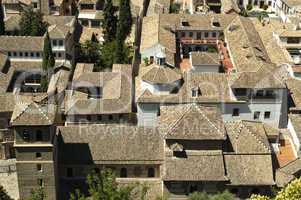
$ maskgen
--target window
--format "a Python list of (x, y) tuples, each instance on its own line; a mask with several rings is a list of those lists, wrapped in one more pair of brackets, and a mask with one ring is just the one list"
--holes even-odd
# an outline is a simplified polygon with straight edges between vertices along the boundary
[(17, 52), (13, 52), (13, 56), (17, 57), (15, 56), (17, 56)]
[(38, 6), (36, 2), (33, 3), (33, 8), (38, 8)]
[(40, 58), (38, 57), (40, 57), (40, 53), (38, 52), (36, 52), (36, 57)]
[(25, 57), (28, 57), (28, 52), (25, 52)]
[(197, 32), (197, 39), (201, 39), (202, 37), (202, 36), (201, 32)]
[(23, 57), (23, 52), (19, 52), (19, 56), (22, 57)]
[(42, 131), (41, 130), (37, 130), (36, 135), (36, 141), (42, 141), (43, 139), (42, 135)]
[(185, 37), (185, 32), (181, 32), (181, 37)]
[(209, 34), (208, 32), (205, 32), (205, 36), (203, 37), (208, 38)]
[(214, 37), (216, 37), (216, 32), (212, 32), (212, 37), (216, 38)]
[(243, 88), (237, 88), (234, 90), (235, 94), (235, 95), (240, 96), (246, 96), (247, 94), (247, 89)]
[(119, 114), (119, 120), (123, 120), (124, 119), (124, 115), (123, 114)]
[(38, 172), (42, 172), (42, 165), (41, 164), (37, 164), (37, 170)]
[(41, 158), (42, 156), (40, 152), (36, 152), (36, 158)]
[(259, 90), (257, 91), (256, 92), (256, 96), (262, 97), (264, 93), (264, 91), (263, 90)]
[(63, 46), (63, 40), (59, 40), (59, 46)]
[(239, 116), (239, 108), (234, 108), (232, 114), (232, 116)]
[(192, 97), (197, 97), (201, 95), (201, 93), (200, 89), (193, 89), (191, 90), (192, 94), (191, 92)]
[(268, 5), (271, 6), (272, 4), (272, 2), (270, 1), (268, 1)]
[(109, 115), (109, 120), (113, 120), (113, 115)]
[(30, 54), (30, 57), (34, 57), (34, 53), (32, 51)]
[(30, 137), (29, 139), (29, 134), (27, 130), (23, 130), (23, 138), (25, 141), (29, 141)]
[(193, 37), (193, 32), (189, 32), (189, 37)]
[(120, 177), (124, 177), (123, 178), (127, 177), (127, 169), (125, 168), (121, 168), (120, 173)]
[(59, 51), (57, 54), (58, 59), (59, 58), (63, 57), (62, 56), (62, 55)]
[(271, 114), (271, 112), (270, 111), (266, 111), (264, 114), (264, 119), (269, 119)]
[(290, 44), (297, 44), (301, 41), (300, 40), (299, 38), (292, 37), (288, 37), (287, 39), (287, 43)]
[(155, 171), (153, 167), (149, 167), (151, 168), (148, 168), (148, 177), (155, 177)]
[(40, 187), (44, 187), (44, 183), (43, 179), (37, 179), (37, 183)]
[(89, 115), (87, 115), (87, 120), (90, 121), (91, 121), (91, 116)]
[(98, 121), (102, 121), (102, 115), (97, 115), (97, 119)]
[(257, 112), (254, 112), (254, 118), (253, 116), (254, 120), (258, 120), (260, 116), (260, 112), (259, 111), (255, 111)]
[(57, 46), (57, 40), (53, 40), (52, 42), (53, 46)]
[(275, 95), (273, 90), (267, 90), (266, 92), (266, 96), (269, 97), (274, 97)]
[(11, 56), (11, 52), (8, 52), (8, 56)]
[(67, 177), (73, 177), (73, 169), (71, 168), (67, 168)]

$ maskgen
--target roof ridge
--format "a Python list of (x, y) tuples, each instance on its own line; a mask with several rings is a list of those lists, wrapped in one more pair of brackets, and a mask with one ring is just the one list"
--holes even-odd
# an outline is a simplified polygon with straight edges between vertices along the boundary
[(243, 125), (246, 129), (248, 132), (249, 133), (255, 138), (257, 142), (263, 146), (264, 148), (270, 152), (270, 148), (269, 148), (264, 144), (265, 143), (261, 141), (255, 133), (252, 132), (254, 131), (251, 131), (244, 123)]
[[(171, 129), (175, 127), (179, 122), (187, 113), (191, 108), (191, 105), (189, 105), (187, 109), (186, 107), (186, 109), (181, 116), (182, 117), (180, 117), (172, 124), (168, 127), (168, 134), (171, 130)], [(184, 106), (186, 106), (185, 104)]]
[(212, 126), (219, 132), (222, 134), (222, 133), (219, 128), (216, 127), (211, 121), (203, 112), (199, 107), (200, 106), (196, 106), (198, 110), (201, 114), (211, 125)]
[[(19, 112), (17, 116), (16, 116), (12, 119), (11, 120), (11, 124), (13, 122), (23, 114), (29, 107), (33, 102), (31, 102), (25, 106), (22, 110), (22, 111)], [(26, 104), (25, 101), (24, 104)]]
[(46, 121), (47, 119), (50, 124), (52, 123), (50, 119), (49, 118), (45, 112), (44, 114), (44, 112), (41, 108), (37, 103), (33, 102), (34, 104), (40, 112), (46, 119)]

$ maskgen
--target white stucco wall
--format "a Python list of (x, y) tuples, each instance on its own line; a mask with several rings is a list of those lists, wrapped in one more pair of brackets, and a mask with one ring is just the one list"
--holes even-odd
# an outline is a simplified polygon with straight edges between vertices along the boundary
[(220, 66), (218, 65), (194, 65), (196, 66), (192, 66), (192, 71), (195, 72), (208, 72), (219, 73), (219, 70)]
[(138, 126), (156, 126), (157, 122), (157, 113), (158, 115), (159, 105), (157, 104), (148, 104), (142, 103), (144, 104), (139, 103), (138, 102), (137, 107)]

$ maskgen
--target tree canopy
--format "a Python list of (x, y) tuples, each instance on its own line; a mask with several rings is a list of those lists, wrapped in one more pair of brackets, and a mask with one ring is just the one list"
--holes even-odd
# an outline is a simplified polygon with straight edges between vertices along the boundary
[(47, 196), (46, 195), (42, 187), (38, 187), (40, 188), (36, 188), (35, 190), (32, 190), (30, 196), (27, 200), (42, 200), (46, 199)]
[(55, 64), (55, 61), (54, 56), (52, 50), (51, 44), (48, 32), (46, 32), (46, 35), (44, 41), (43, 54), (43, 58), (42, 67), (44, 71), (47, 71), (53, 68)]
[(105, 1), (104, 10), (104, 17), (103, 24), (104, 34), (104, 38), (106, 42), (111, 42), (115, 39), (116, 35), (117, 23), (117, 18), (115, 15), (115, 9), (113, 5), (112, 0), (107, 0)]
[(120, 0), (119, 13), (117, 29), (117, 34), (116, 38), (118, 38), (118, 35), (124, 41), (131, 31), (132, 21), (131, 9), (129, 0)]
[(227, 191), (221, 192), (223, 193), (213, 194), (215, 195), (208, 194), (205, 192), (196, 192), (192, 193), (189, 197), (189, 200), (234, 200), (235, 198), (235, 196), (226, 190)]
[(20, 34), (26, 36), (43, 36), (47, 29), (47, 23), (43, 21), (43, 16), (41, 12), (39, 11), (34, 11), (33, 8), (29, 7), (29, 8), (24, 9), (21, 14), (20, 27)]
[(143, 200), (146, 194), (147, 190), (147, 186), (138, 187), (141, 185), (132, 185), (122, 186), (117, 184), (115, 175), (112, 171), (108, 169), (109, 170), (104, 170), (99, 173), (94, 172), (88, 176), (86, 181), (88, 185), (88, 195), (86, 196), (77, 189), (75, 192), (70, 195), (70, 200), (89, 200), (87, 199), (100, 200), (106, 199), (111, 200), (131, 200), (139, 198), (139, 199)]
[(270, 197), (259, 195), (252, 195), (250, 199), (251, 200), (297, 200), (301, 199), (301, 178), (300, 178), (293, 181), (285, 187), (279, 191), (275, 197)]
[(12, 199), (7, 193), (3, 187), (3, 186), (0, 185), (0, 200), (12, 200)]
[(3, 35), (5, 33), (5, 29), (4, 16), (2, 4), (1, 0), (0, 2), (0, 35)]

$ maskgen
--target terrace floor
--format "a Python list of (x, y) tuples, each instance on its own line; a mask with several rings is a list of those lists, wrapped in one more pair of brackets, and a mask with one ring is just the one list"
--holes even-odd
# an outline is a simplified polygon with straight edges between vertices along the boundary
[(293, 147), (291, 143), (288, 139), (282, 139), (284, 140), (280, 140), (279, 152), (276, 155), (279, 166), (280, 167), (281, 167), (292, 161), (296, 159), (295, 155), (293, 151)]

